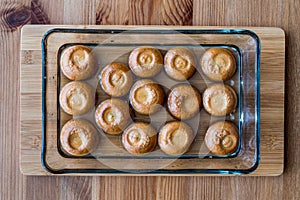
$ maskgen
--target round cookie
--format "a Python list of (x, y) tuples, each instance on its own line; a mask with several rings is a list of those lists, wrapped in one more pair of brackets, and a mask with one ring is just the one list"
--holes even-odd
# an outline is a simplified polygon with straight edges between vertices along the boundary
[(195, 72), (196, 60), (195, 56), (191, 50), (187, 48), (181, 47), (176, 47), (171, 49), (169, 49), (164, 58), (164, 69), (168, 76), (174, 79), (179, 81), (183, 81), (189, 79), (194, 73)]
[(203, 96), (203, 105), (206, 111), (210, 114), (214, 116), (222, 116), (227, 115), (235, 111), (237, 104), (237, 95), (233, 88), (227, 85), (221, 84), (216, 84), (209, 87), (204, 91)]
[(142, 122), (135, 122), (129, 126), (125, 129), (122, 135), (122, 143), (124, 147), (129, 153), (137, 155), (144, 154), (153, 151), (157, 143), (157, 135), (156, 131), (150, 124)]
[(235, 152), (238, 146), (239, 140), (238, 128), (231, 122), (225, 121), (221, 121), (215, 123), (209, 127), (206, 133), (205, 138), (205, 143), (208, 148), (210, 152), (216, 155), (227, 155), (232, 153)]
[(95, 112), (95, 119), (98, 126), (105, 132), (109, 134), (121, 134), (131, 120), (129, 107), (127, 103), (125, 101), (118, 99), (108, 99), (104, 101), (97, 107), (97, 108)]
[(152, 77), (156, 75), (161, 71), (163, 64), (163, 58), (159, 50), (153, 47), (147, 46), (143, 46), (137, 48), (132, 51), (129, 57), (129, 66), (135, 75), (143, 78), (147, 78)]
[(72, 81), (65, 85), (61, 90), (59, 98), (61, 108), (67, 113), (71, 115), (80, 115), (84, 114), (90, 110), (94, 105), (95, 97), (95, 93), (91, 86), (83, 82), (76, 81)]
[(146, 114), (144, 115), (152, 114), (156, 112), (160, 109), (163, 104), (164, 100), (164, 92), (161, 86), (159, 85), (155, 82), (151, 80), (147, 79), (143, 79), (136, 82), (131, 89), (129, 96), (130, 102), (135, 111), (136, 111), (141, 114)]
[(95, 61), (91, 53), (91, 49), (87, 47), (80, 45), (75, 45), (65, 49), (62, 53), (60, 62), (62, 74), (63, 73), (68, 79), (73, 80), (82, 80), (86, 79), (90, 77), (94, 74), (95, 70)]
[(174, 87), (169, 94), (167, 104), (169, 112), (176, 118), (179, 119), (183, 120), (191, 118), (195, 116), (199, 111), (201, 107), (201, 96), (198, 90), (192, 86), (187, 84), (181, 84)]
[(93, 126), (92, 124), (85, 120), (81, 119), (71, 119), (62, 127), (60, 135), (60, 142), (63, 149), (63, 150), (69, 154), (76, 156), (83, 156), (93, 152), (97, 145), (99, 140), (99, 137), (96, 130)]
[(185, 153), (189, 148), (194, 138), (192, 129), (186, 123), (177, 121), (173, 121), (168, 123), (161, 128), (159, 134), (158, 139), (158, 143), (161, 150), (165, 153), (171, 155), (181, 155)]
[(111, 63), (104, 68), (101, 73), (101, 78), (100, 82), (102, 88), (108, 95), (118, 97), (126, 95), (129, 91), (133, 81), (132, 75), (129, 68), (125, 65), (120, 63)]
[(236, 71), (236, 61), (234, 57), (229, 50), (222, 48), (211, 48), (207, 50), (206, 50), (201, 59), (201, 65), (203, 73), (210, 79), (214, 81), (223, 81), (228, 80), (233, 76)]

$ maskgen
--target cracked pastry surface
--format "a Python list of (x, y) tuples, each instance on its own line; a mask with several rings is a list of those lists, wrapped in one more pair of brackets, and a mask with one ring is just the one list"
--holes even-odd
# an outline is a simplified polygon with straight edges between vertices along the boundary
[(77, 156), (83, 156), (92, 153), (98, 144), (99, 138), (98, 134), (96, 130), (91, 123), (85, 120), (81, 119), (71, 119), (62, 127), (60, 135), (60, 140), (63, 150), (69, 154)]
[(212, 115), (217, 116), (222, 116), (227, 115), (235, 111), (237, 104), (237, 95), (233, 88), (227, 85), (221, 84), (216, 84), (209, 87), (204, 91), (203, 96), (203, 105), (206, 111)]
[(115, 96), (117, 97), (126, 95), (129, 91), (133, 81), (132, 75), (130, 69), (125, 65), (121, 63), (111, 63), (104, 68), (101, 73), (101, 81), (100, 79), (101, 86), (104, 91), (111, 96)]
[(160, 109), (163, 104), (164, 100), (164, 92), (161, 86), (159, 85), (155, 82), (151, 80), (147, 79), (143, 79), (136, 82), (131, 89), (129, 96), (130, 102), (135, 111), (139, 113), (147, 115), (148, 114), (152, 114), (156, 112)]
[(157, 135), (156, 131), (150, 124), (142, 122), (135, 122), (129, 126), (125, 129), (122, 135), (122, 143), (124, 147), (129, 153), (137, 155), (142, 154), (144, 154), (153, 151), (157, 143)]
[(62, 53), (60, 63), (62, 72), (68, 79), (73, 80), (83, 80), (88, 78), (92, 76), (95, 71), (95, 61), (91, 53), (91, 49), (87, 47), (80, 45), (75, 45), (65, 49)]
[(205, 138), (205, 143), (211, 153), (218, 155), (226, 155), (235, 152), (238, 146), (239, 140), (238, 127), (237, 129), (236, 125), (231, 122), (225, 121), (221, 121), (215, 123), (209, 127), (206, 133)]
[(160, 129), (158, 139), (158, 143), (161, 150), (165, 153), (171, 155), (181, 155), (188, 151), (189, 148), (194, 138), (193, 133), (193, 132), (190, 126), (183, 122), (175, 121), (174, 122), (170, 122), (165, 125)]
[(201, 96), (198, 90), (192, 86), (187, 84), (182, 84), (174, 87), (169, 94), (168, 99), (167, 105), (169, 111), (175, 118), (184, 120), (187, 119), (194, 117), (199, 111), (201, 107)]
[(234, 57), (229, 50), (228, 50), (221, 48), (211, 48), (207, 50), (206, 50), (201, 59), (201, 64), (202, 70), (205, 75), (212, 80), (217, 81), (223, 81), (228, 80), (235, 74), (236, 70), (236, 61)]
[(127, 105), (129, 104), (124, 101), (119, 99), (113, 99), (115, 98), (111, 99), (108, 99), (104, 101), (96, 108), (95, 115), (95, 119), (98, 126), (105, 132), (109, 134), (121, 134), (131, 120), (129, 106)]
[(149, 46), (143, 46), (137, 48), (132, 51), (129, 57), (129, 66), (133, 73), (138, 76), (143, 78), (147, 78), (152, 77), (156, 75), (161, 71), (163, 64), (163, 59), (162, 55), (159, 50), (153, 47)]
[(196, 61), (195, 55), (193, 53), (190, 49), (182, 47), (176, 47), (171, 49), (169, 49), (164, 58), (164, 68), (169, 77), (179, 81), (187, 80), (189, 78), (193, 75), (195, 71)]
[(72, 81), (65, 85), (61, 90), (59, 98), (61, 107), (65, 112), (71, 115), (80, 115), (84, 114), (90, 110), (93, 107), (95, 99), (95, 94), (91, 86), (83, 82), (77, 81)]

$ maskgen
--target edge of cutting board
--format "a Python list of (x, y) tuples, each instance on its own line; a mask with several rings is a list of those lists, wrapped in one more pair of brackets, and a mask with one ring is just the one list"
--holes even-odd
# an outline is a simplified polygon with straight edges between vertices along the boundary
[[(152, 29), (159, 29), (163, 28), (172, 29), (209, 29), (232, 28), (247, 29), (256, 33), (259, 37), (261, 41), (261, 100), (261, 133), (260, 140), (261, 146), (260, 163), (257, 169), (253, 173), (241, 176), (277, 176), (283, 173), (284, 167), (284, 116), (285, 60), (285, 34), (282, 29), (273, 27), (228, 27), (212, 26), (208, 27), (196, 26), (142, 26)], [(41, 49), (41, 37), (49, 30), (55, 28), (71, 28), (94, 29), (128, 29), (137, 28), (140, 26), (127, 26), (71, 25), (27, 25), (22, 28), (21, 39), (21, 50), (20, 54), (21, 58), (20, 71), (20, 155), (20, 170), (25, 175), (54, 175), (44, 170), (41, 164), (42, 119), (42, 71), (41, 64), (42, 60)], [(225, 176), (218, 174), (120, 174), (61, 174), (64, 175), (81, 175), (85, 176), (89, 175), (126, 176)]]

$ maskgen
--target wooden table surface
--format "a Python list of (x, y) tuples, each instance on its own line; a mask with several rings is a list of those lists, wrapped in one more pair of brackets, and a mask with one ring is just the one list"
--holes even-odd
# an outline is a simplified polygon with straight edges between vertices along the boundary
[[(135, 0), (122, 2), (117, 0), (61, 0), (56, 2), (47, 0), (8, 0), (0, 2), (0, 117), (0, 199), (140, 199), (300, 199), (300, 161), (298, 153), (300, 153), (300, 133), (297, 129), (300, 125), (300, 100), (298, 96), (300, 92), (300, 61), (299, 57), (300, 53), (300, 11), (300, 0), (294, 0), (199, 0), (152, 0)], [(148, 24), (162, 25), (241, 26), (273, 26), (283, 28), (286, 33), (286, 95), (285, 152), (285, 170), (282, 176), (276, 177), (67, 177), (44, 177), (24, 176), (20, 173), (18, 160), (19, 156), (19, 97), (20, 30), (21, 26), (28, 23), (37, 24), (128, 24), (139, 25)]]

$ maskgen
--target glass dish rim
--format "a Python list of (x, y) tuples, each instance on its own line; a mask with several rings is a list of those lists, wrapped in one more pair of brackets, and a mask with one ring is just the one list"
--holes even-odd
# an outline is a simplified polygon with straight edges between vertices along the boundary
[[(237, 174), (248, 174), (253, 172), (258, 166), (260, 162), (260, 56), (261, 46), (259, 37), (252, 31), (244, 29), (188, 29), (190, 30), (182, 29), (174, 29), (170, 28), (164, 29), (152, 29), (148, 27), (144, 29), (88, 29), (66, 28), (56, 28), (48, 30), (41, 39), (42, 57), (42, 138), (41, 159), (41, 163), (45, 170), (53, 174), (72, 174), (76, 173), (91, 174), (163, 174)], [(140, 173), (136, 171), (132, 172), (130, 170), (122, 171), (115, 169), (61, 169), (55, 170), (48, 165), (46, 158), (47, 145), (46, 134), (46, 117), (45, 113), (46, 109), (46, 82), (47, 78), (46, 74), (47, 48), (46, 49), (47, 39), (52, 33), (58, 33), (56, 32), (69, 33), (96, 34), (106, 33), (116, 34), (124, 32), (145, 34), (150, 33), (154, 34), (171, 33), (178, 32), (184, 34), (237, 34), (248, 35), (254, 39), (256, 43), (256, 54), (257, 58), (255, 71), (256, 71), (255, 87), (256, 91), (255, 97), (257, 101), (256, 102), (255, 116), (256, 120), (256, 145), (257, 149), (256, 158), (256, 163), (248, 169), (182, 169), (178, 170), (166, 169), (157, 169), (146, 173), (142, 171)], [(188, 159), (183, 157), (180, 159)]]

